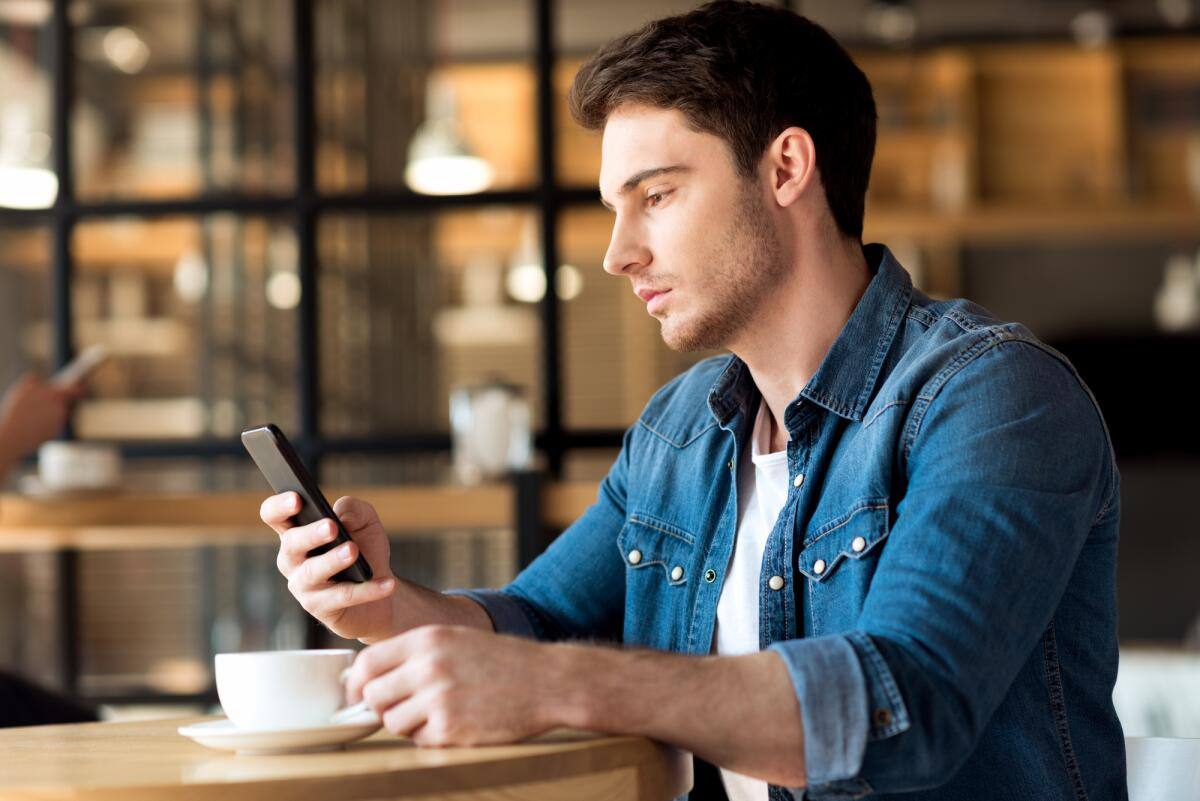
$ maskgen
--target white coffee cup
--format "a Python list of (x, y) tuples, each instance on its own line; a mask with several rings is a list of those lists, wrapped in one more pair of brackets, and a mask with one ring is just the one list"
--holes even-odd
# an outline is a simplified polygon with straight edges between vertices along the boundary
[(216, 654), (215, 676), (219, 700), (226, 715), (238, 729), (263, 731), (329, 725), (334, 715), (344, 707), (344, 681), (356, 654), (352, 649), (321, 649), (231, 653)]
[(47, 489), (58, 491), (88, 489), (109, 489), (120, 485), (121, 466), (120, 451), (112, 444), (68, 441), (47, 441), (38, 448), (38, 475), (42, 485)]

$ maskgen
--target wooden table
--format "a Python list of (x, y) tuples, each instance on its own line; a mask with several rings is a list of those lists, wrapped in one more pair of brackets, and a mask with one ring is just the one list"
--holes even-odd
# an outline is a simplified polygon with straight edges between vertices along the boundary
[(280, 756), (240, 756), (199, 746), (176, 732), (179, 726), (213, 718), (190, 718), (142, 722), (77, 724), (0, 730), (0, 800), (46, 799), (223, 801), (337, 799), (432, 801), (570, 799), (627, 799), (631, 801), (663, 801), (687, 793), (693, 783), (691, 755), (645, 738), (606, 736), (561, 729), (522, 744), (468, 748), (420, 748), (383, 730), (340, 751)]

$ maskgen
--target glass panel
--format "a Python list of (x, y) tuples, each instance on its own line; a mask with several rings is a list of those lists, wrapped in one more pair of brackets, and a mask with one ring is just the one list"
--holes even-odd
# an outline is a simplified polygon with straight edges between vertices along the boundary
[(536, 180), (535, 81), (532, 63), (532, 14), (528, 0), (440, 0), (434, 3), (415, 0), (320, 0), (315, 7), (316, 54), (317, 182), (322, 191), (349, 192), (373, 188), (397, 189), (407, 187), (427, 194), (460, 194), (530, 185)]
[(0, 100), (0, 207), (25, 208), (47, 208), (53, 205), (57, 192), (52, 149), (52, 78), (49, 71), (51, 50), (49, 20), (51, 7), (49, 2), (0, 3)]
[(131, 197), (154, 198), (192, 195), (204, 191), (285, 192), (295, 184), (292, 148), (293, 90), (290, 4), (289, 0), (240, 0), (236, 3), (213, 0), (94, 0), (72, 4), (77, 98), (71, 117), (76, 190), (81, 198)]
[[(645, 304), (632, 292), (628, 280), (607, 275), (600, 266), (611, 234), (612, 214), (602, 209), (572, 209), (563, 215), (561, 233), (560, 298), (562, 302), (562, 345), (564, 419), (570, 427), (626, 427), (636, 420), (647, 400), (662, 384), (700, 360), (720, 351), (677, 353), (663, 343), (658, 322), (646, 312)], [(567, 283), (577, 285), (578, 293), (561, 291)], [(564, 281), (566, 275), (578, 276), (578, 280)]]
[[(49, 268), (51, 244), (49, 230), (43, 225), (19, 225), (0, 219), (0, 407), (13, 384), (26, 372), (35, 370), (46, 376), (53, 370), (53, 330), (50, 315), (50, 283)], [(12, 452), (0, 446), (0, 488), (18, 486), (21, 475), (32, 471), (32, 464), (15, 462), (29, 454)], [(29, 424), (0, 417), (0, 426), (7, 428)], [(0, 593), (0, 606), (4, 598)]]
[[(461, 529), (391, 534), (391, 567), (396, 574), (425, 586), (440, 589), (460, 587), (501, 587), (516, 575), (516, 544), (514, 532), (508, 528), (492, 529)], [(449, 454), (411, 455), (400, 456), (348, 454), (324, 457), (321, 464), (322, 481), (326, 486), (346, 488), (417, 483), (437, 483), (451, 476)], [(367, 488), (358, 495), (370, 503), (372, 494)], [(384, 518), (382, 522), (386, 530), (392, 530), (395, 521)]]
[(703, 0), (611, 0), (603, 4), (582, 0), (557, 0), (556, 29), (555, 33), (560, 51), (564, 56), (582, 57), (590, 54), (612, 39), (633, 31), (651, 20), (686, 12), (703, 5)]
[(212, 680), (212, 655), (217, 652), (303, 648), (307, 618), (276, 569), (277, 538), (264, 527), (263, 544), (177, 549), (89, 551), (80, 556), (81, 650), (83, 660), (80, 684), (86, 694), (110, 694), (149, 690), (158, 692), (193, 693), (208, 689)]
[(563, 458), (563, 481), (591, 481), (598, 482), (606, 476), (619, 455), (619, 449), (601, 448), (602, 449), (580, 448), (568, 452)]
[(300, 291), (293, 229), (285, 223), (265, 218), (212, 215), (204, 218), (126, 219), (81, 223), (73, 232), (77, 267), (71, 284), (76, 347), (104, 343), (112, 356), (89, 380), (90, 394), (79, 406), (74, 420), (79, 437), (104, 439), (234, 437), (248, 424), (272, 420), (288, 431), (296, 427), (295, 366), (296, 314)]
[(48, 229), (42, 225), (23, 225), (7, 222), (0, 218), (0, 395), (24, 371), (35, 368), (46, 370), (53, 366), (52, 325), (49, 316), (49, 267), (51, 243)]
[(544, 292), (536, 215), (524, 208), (493, 208), (414, 214), (341, 215), (323, 218), (319, 227), (320, 355), (321, 423), (324, 436), (343, 436), (412, 431), (448, 431), (448, 393), (452, 387), (497, 378), (523, 387), (535, 421), (541, 420), (539, 378), (540, 329), (537, 302)]
[(554, 74), (556, 142), (556, 168), (559, 183), (568, 186), (580, 186), (592, 189), (597, 188), (600, 173), (602, 136), (600, 132), (586, 130), (575, 122), (571, 116), (567, 102), (568, 94), (576, 73), (584, 60), (579, 58), (566, 58), (557, 63)]
[(389, 486), (408, 484), (437, 484), (452, 480), (450, 453), (437, 453), (410, 455), (338, 454), (323, 457), (320, 464), (321, 484), (331, 488), (351, 489), (376, 485)]

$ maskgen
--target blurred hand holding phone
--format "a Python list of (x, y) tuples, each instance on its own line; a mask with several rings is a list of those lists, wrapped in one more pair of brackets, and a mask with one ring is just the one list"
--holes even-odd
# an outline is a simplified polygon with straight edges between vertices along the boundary
[(108, 359), (109, 355), (108, 349), (104, 345), (95, 344), (86, 348), (51, 377), (50, 383), (61, 388), (69, 387), (78, 384), (88, 377), (91, 373)]

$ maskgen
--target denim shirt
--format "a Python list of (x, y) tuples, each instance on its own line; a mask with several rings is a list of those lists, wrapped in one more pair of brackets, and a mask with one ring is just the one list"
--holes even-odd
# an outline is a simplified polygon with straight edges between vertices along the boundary
[[(1115, 579), (1119, 516), (1119, 477), (1106, 425), (1092, 394), (1068, 360), (1018, 323), (1002, 322), (981, 306), (962, 299), (934, 301), (917, 289), (886, 247), (864, 247), (873, 278), (815, 375), (785, 410), (790, 489), (766, 546), (759, 585), (761, 648), (776, 652), (786, 665), (803, 723), (807, 788), (770, 787), (771, 800), (872, 798), (938, 801), (1109, 801), (1127, 798), (1123, 733), (1111, 700), (1117, 667)], [(459, 590), (484, 606), (498, 631), (545, 639), (608, 638), (625, 644), (695, 655), (710, 654), (717, 606), (737, 530), (736, 470), (760, 396), (743, 361), (727, 355), (706, 359), (659, 389), (624, 436), (623, 448), (599, 489), (597, 501), (510, 584), (499, 590)]]

